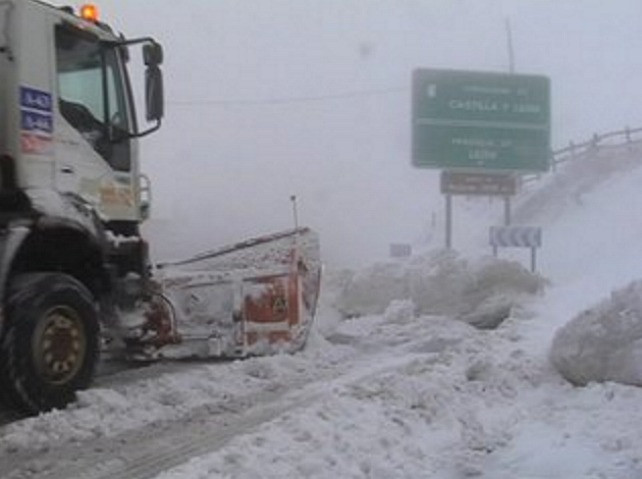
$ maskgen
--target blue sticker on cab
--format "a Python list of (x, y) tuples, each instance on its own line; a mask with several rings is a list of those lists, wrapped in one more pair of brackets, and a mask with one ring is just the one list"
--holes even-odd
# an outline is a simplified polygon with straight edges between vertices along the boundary
[(21, 122), (22, 130), (25, 131), (39, 132), (51, 134), (53, 131), (53, 123), (52, 116), (48, 114), (43, 114), (31, 111), (21, 110)]
[(22, 108), (38, 111), (52, 113), (52, 97), (50, 93), (40, 90), (28, 87), (20, 86), (20, 104)]

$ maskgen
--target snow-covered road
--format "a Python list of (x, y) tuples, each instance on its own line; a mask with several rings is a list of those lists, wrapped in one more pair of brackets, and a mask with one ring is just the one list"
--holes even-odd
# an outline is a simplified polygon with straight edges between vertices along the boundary
[[(635, 166), (639, 153), (628, 146), (625, 152), (615, 149), (594, 164), (610, 161), (608, 170), (570, 165), (523, 198), (515, 215), (544, 226), (545, 244), (541, 256), (541, 272), (547, 280), (545, 287), (512, 263), (478, 258), (485, 246), (476, 248), (474, 235), (465, 238), (472, 246), (466, 257), (430, 251), (408, 260), (376, 264), (357, 272), (330, 270), (326, 272), (321, 307), (307, 349), (297, 354), (224, 362), (185, 362), (158, 364), (104, 375), (68, 409), (13, 422), (0, 427), (0, 478), (128, 478), (345, 478), (551, 478), (633, 479), (642, 477), (642, 388), (607, 382), (574, 388), (549, 363), (549, 349), (556, 330), (579, 313), (642, 274), (642, 257), (638, 254), (642, 224), (625, 211), (642, 207), (642, 168)], [(469, 224), (488, 222), (493, 213), (485, 203), (468, 205)], [(478, 329), (465, 321), (507, 313), (496, 329)], [(521, 259), (519, 252), (501, 254)]]
[[(530, 365), (523, 353), (505, 348), (515, 340), (501, 337), (502, 351), (494, 351), (492, 333), (484, 333), (452, 319), (414, 315), (409, 303), (396, 303), (383, 315), (358, 318), (341, 324), (327, 341), (317, 335), (306, 352), (294, 357), (285, 356), (211, 365), (180, 365), (172, 372), (160, 366), (134, 372), (138, 379), (84, 392), (76, 408), (13, 424), (4, 435), (0, 476), (10, 478), (27, 477), (66, 478), (70, 477), (115, 478), (151, 477), (192, 457), (218, 451), (205, 462), (214, 475), (241, 477), (312, 477), (343, 476), (348, 472), (366, 477), (417, 477), (418, 473), (479, 469), (481, 459), (501, 445), (506, 428), (515, 418), (502, 414), (516, 398), (542, 383), (542, 373)], [(493, 412), (500, 422), (486, 432), (477, 411)], [(169, 477), (191, 477), (194, 465), (169, 473)]]
[[(467, 376), (479, 374), (486, 365), (480, 355), (486, 356), (484, 341), (471, 326), (445, 318), (415, 316), (408, 304), (400, 303), (381, 316), (360, 318), (345, 323), (335, 331), (329, 341), (317, 336), (306, 351), (294, 357), (284, 356), (210, 365), (195, 365), (161, 366), (124, 373), (121, 381), (115, 376), (108, 377), (113, 386), (102, 385), (82, 394), (79, 403), (70, 410), (23, 421), (8, 427), (2, 439), (3, 457), (0, 475), (9, 478), (28, 477), (30, 473), (40, 477), (120, 477), (127, 478), (150, 477), (199, 454), (234, 447), (230, 442), (258, 434), (252, 441), (254, 445), (266, 444), (261, 455), (275, 453), (273, 439), (260, 440), (262, 429), (275, 427), (275, 421), (293, 429), (300, 438), (289, 437), (299, 445), (301, 461), (292, 461), (286, 454), (274, 474), (289, 463), (293, 469), (289, 474), (313, 475), (318, 458), (305, 449), (330, 440), (324, 453), (328, 459), (338, 452), (336, 469), (339, 476), (355, 453), (366, 456), (372, 445), (362, 441), (331, 441), (334, 427), (371, 439), (390, 427), (403, 438), (388, 438), (400, 448), (396, 462), (404, 463), (403, 436), (418, 425), (430, 429), (432, 421), (454, 420), (451, 413), (442, 418), (440, 409), (448, 404), (455, 395), (453, 382), (467, 384)], [(259, 476), (272, 474), (261, 466), (262, 459), (249, 465)], [(356, 417), (349, 418), (353, 405), (363, 401), (365, 406)], [(286, 453), (297, 454), (283, 437), (277, 438)], [(366, 460), (360, 467), (380, 469), (385, 463), (368, 465)], [(383, 460), (387, 446), (383, 440), (378, 456)], [(378, 399), (379, 395), (393, 399), (392, 405)], [(327, 469), (321, 461), (317, 475)], [(415, 433), (419, 439), (423, 433), (420, 428)], [(343, 447), (354, 443), (354, 451)], [(422, 445), (417, 451), (420, 464)], [(302, 418), (304, 427), (295, 425)], [(472, 426), (463, 418), (465, 428)]]

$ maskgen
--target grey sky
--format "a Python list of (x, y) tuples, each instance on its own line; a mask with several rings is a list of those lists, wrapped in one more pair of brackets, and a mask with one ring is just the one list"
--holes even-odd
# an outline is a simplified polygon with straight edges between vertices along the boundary
[(420, 241), (432, 214), (441, 210), (434, 172), (414, 170), (410, 165), (410, 72), (417, 67), (508, 71), (505, 18), (511, 21), (517, 72), (550, 76), (553, 99), (553, 148), (588, 138), (592, 133), (642, 125), (641, 63), (636, 57), (641, 48), (642, 2), (636, 0), (287, 0), (101, 0), (102, 17), (128, 36), (153, 35), (164, 45), (167, 117), (163, 130), (144, 142), (144, 168), (154, 182), (156, 219), (167, 221), (179, 219), (186, 228), (172, 233), (174, 240), (164, 239), (162, 253), (173, 254), (290, 226), (289, 194), (299, 194), (302, 219), (321, 231), (329, 260), (346, 261), (357, 256), (385, 255), (389, 241)]

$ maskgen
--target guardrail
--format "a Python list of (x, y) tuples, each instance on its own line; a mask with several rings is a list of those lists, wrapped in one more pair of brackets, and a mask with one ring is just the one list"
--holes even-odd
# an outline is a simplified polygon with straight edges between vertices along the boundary
[[(617, 138), (621, 140), (614, 143), (608, 143), (609, 146), (621, 146), (638, 140), (642, 140), (642, 138), (633, 139), (637, 135), (642, 134), (642, 127), (636, 128), (631, 128), (627, 127), (622, 130), (599, 134), (594, 134), (592, 138), (586, 141), (579, 143), (570, 142), (568, 146), (555, 150), (551, 151), (551, 170), (554, 172), (561, 163), (575, 159), (588, 152), (593, 151), (602, 146), (606, 146), (607, 142)], [(533, 175), (524, 175), (522, 178), (522, 184), (534, 181), (540, 178), (543, 174), (535, 174)]]

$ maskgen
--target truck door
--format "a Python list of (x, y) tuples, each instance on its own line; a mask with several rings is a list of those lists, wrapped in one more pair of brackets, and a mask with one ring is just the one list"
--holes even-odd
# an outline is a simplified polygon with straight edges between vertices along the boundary
[(124, 72), (121, 64), (119, 50), (91, 35), (70, 25), (62, 24), (55, 27), (55, 38), (57, 93), (56, 131), (58, 136), (56, 156), (56, 183), (59, 191), (76, 194), (94, 206), (110, 220), (137, 220), (138, 214), (132, 159), (132, 142), (129, 134), (133, 120), (128, 105)]

